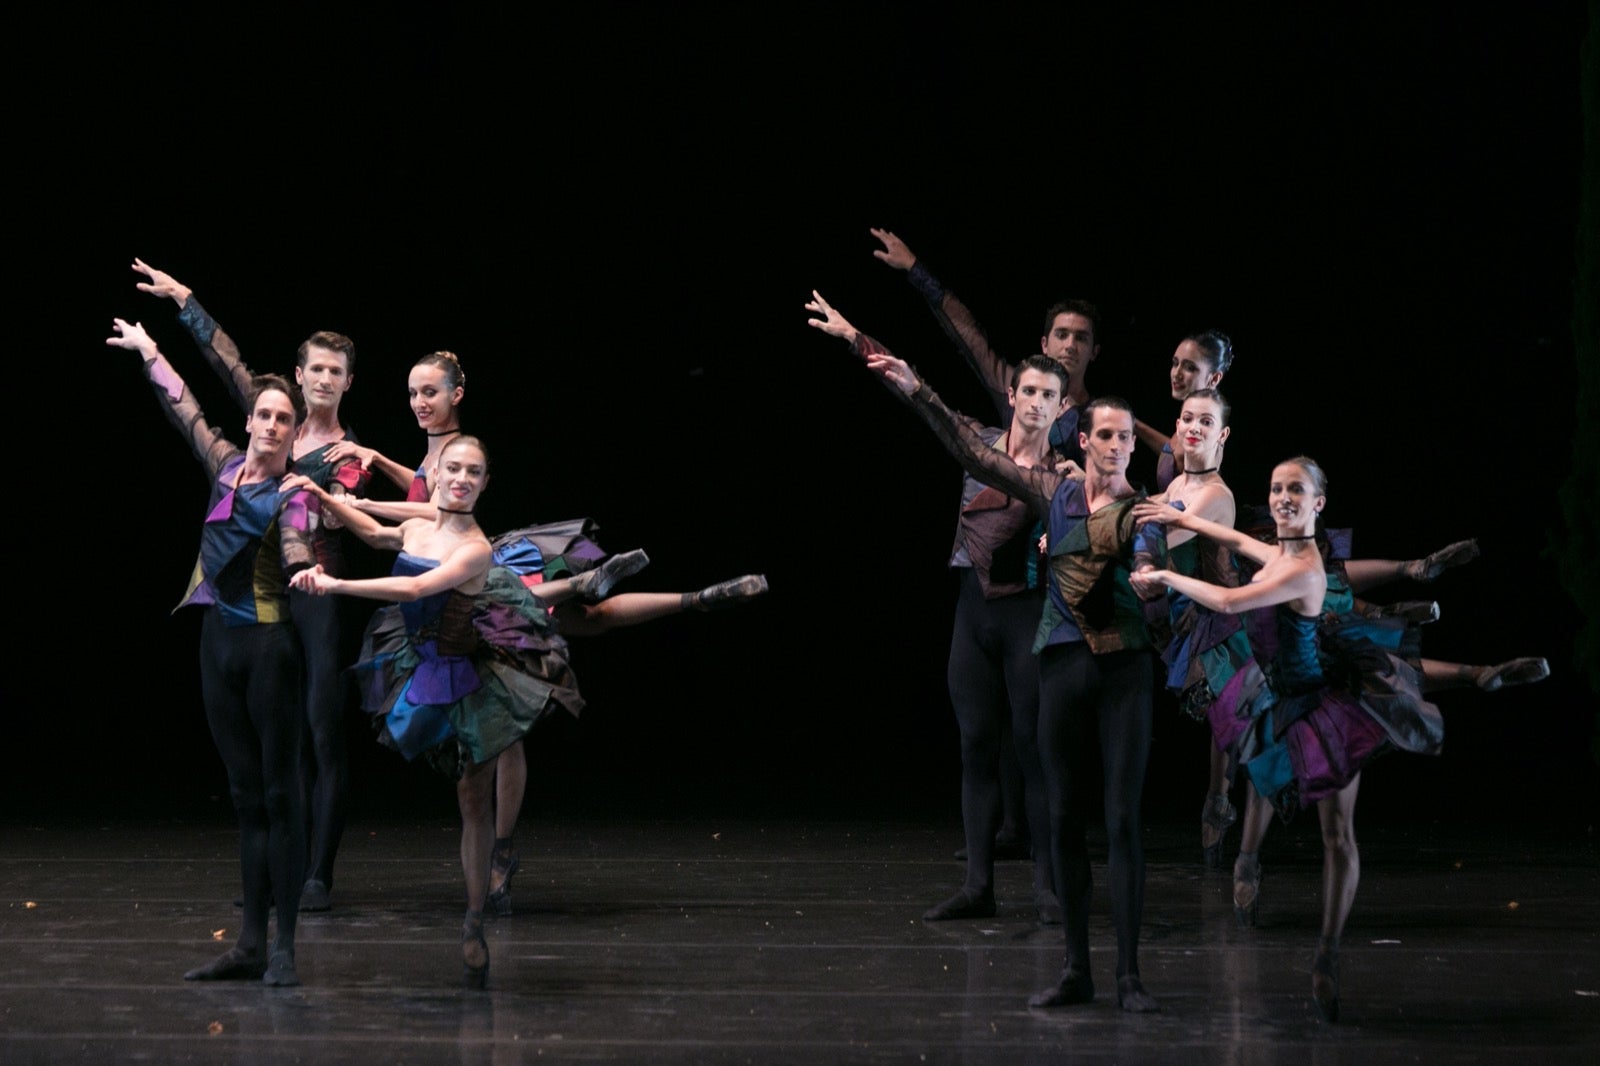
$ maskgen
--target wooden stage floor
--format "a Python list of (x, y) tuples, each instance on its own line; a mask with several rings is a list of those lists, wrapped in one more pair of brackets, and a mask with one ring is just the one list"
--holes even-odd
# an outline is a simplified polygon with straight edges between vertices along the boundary
[[(1125, 1016), (1114, 1007), (1114, 947), (1103, 894), (1097, 893), (1091, 927), (1098, 998), (1089, 1006), (1029, 1010), (1026, 996), (1053, 982), (1062, 961), (1061, 930), (1035, 924), (1027, 862), (998, 864), (999, 914), (992, 920), (924, 924), (920, 913), (960, 884), (959, 827), (945, 823), (695, 817), (659, 821), (525, 817), (514, 915), (490, 922), (491, 986), (485, 993), (460, 988), (458, 826), (441, 817), (352, 822), (344, 842), (330, 912), (302, 915), (297, 951), (302, 987), (184, 983), (181, 972), (211, 958), (238, 930), (236, 832), (224, 819), (0, 823), (0, 1062), (495, 1063), (562, 1061), (757, 1063), (905, 1062), (910, 1063), (1513, 1063), (1536, 1066), (1597, 1060), (1600, 1050), (1600, 876), (1592, 842), (1460, 827), (1380, 827), (1362, 830), (1364, 880), (1345, 939), (1342, 1024), (1321, 1024), (1306, 997), (1320, 905), (1320, 846), (1311, 817), (1275, 831), (1267, 846), (1260, 927), (1236, 927), (1226, 875), (1199, 866), (1194, 825), (1146, 825), (1148, 876), (1141, 970), (1162, 1012)], [(1104, 883), (1103, 851), (1095, 844), (1097, 886)]]

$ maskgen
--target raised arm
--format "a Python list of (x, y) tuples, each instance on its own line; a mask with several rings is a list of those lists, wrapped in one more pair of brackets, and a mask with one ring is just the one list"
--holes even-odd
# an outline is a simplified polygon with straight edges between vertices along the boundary
[(106, 340), (106, 345), (137, 352), (141, 357), (145, 374), (171, 424), (185, 439), (210, 476), (216, 477), (224, 464), (238, 452), (237, 447), (223, 437), (221, 431), (208, 424), (198, 403), (184, 381), (171, 366), (141, 324), (113, 318), (113, 335)]
[(1134, 517), (1137, 522), (1157, 522), (1203, 535), (1262, 566), (1276, 556), (1279, 550), (1233, 528), (1205, 518), (1198, 514), (1174, 508), (1166, 504), (1148, 500), (1135, 505)]
[(887, 230), (874, 228), (869, 232), (885, 245), (882, 250), (874, 251), (874, 256), (894, 268), (907, 272), (907, 279), (924, 299), (941, 327), (987, 390), (1001, 422), (1008, 423), (1010, 418), (1009, 387), (1011, 368), (992, 348), (986, 335), (968, 308), (944, 288), (940, 282), (895, 234)]
[(237, 346), (193, 296), (191, 289), (164, 272), (151, 267), (136, 257), (131, 268), (136, 272), (144, 275), (150, 280), (136, 284), (137, 290), (173, 300), (179, 307), (178, 318), (212, 368), (224, 382), (236, 403), (244, 409), (255, 375), (244, 362)]
[(407, 602), (475, 583), (488, 571), (492, 561), (492, 550), (486, 541), (473, 541), (457, 546), (435, 568), (416, 575), (402, 575), (365, 579), (341, 579), (330, 576), (319, 566), (296, 575), (291, 586), (301, 591), (320, 595), (335, 593), (389, 602)]
[(386, 525), (357, 506), (358, 497), (332, 492), (319, 486), (308, 477), (296, 474), (286, 479), (284, 483), (286, 488), (303, 490), (315, 496), (325, 513), (332, 514), (340, 524), (351, 531), (370, 547), (388, 550), (399, 550), (403, 545), (403, 538), (399, 527)]

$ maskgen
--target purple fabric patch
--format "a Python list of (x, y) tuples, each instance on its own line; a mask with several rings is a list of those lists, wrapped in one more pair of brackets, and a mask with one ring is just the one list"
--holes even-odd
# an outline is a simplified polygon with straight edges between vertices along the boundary
[(413, 704), (444, 705), (452, 704), (479, 689), (482, 683), (469, 658), (454, 656), (442, 657), (438, 655), (436, 642), (430, 641), (418, 645), (416, 649), (422, 660), (417, 666), (407, 692), (407, 697)]

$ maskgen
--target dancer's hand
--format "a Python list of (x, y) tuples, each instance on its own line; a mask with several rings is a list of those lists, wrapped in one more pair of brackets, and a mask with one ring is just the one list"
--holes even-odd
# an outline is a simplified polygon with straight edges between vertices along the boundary
[(318, 564), (294, 574), (289, 583), (291, 588), (306, 593), (319, 596), (327, 594), (333, 587), (335, 579), (326, 574), (322, 566)]
[(807, 319), (809, 325), (822, 330), (829, 335), (838, 337), (851, 344), (855, 342), (858, 331), (822, 297), (816, 290), (812, 290), (812, 300), (805, 304), (806, 310), (822, 317)]
[(1162, 570), (1140, 570), (1130, 574), (1129, 579), (1130, 587), (1141, 600), (1149, 600), (1157, 598), (1162, 595), (1167, 587), (1165, 578), (1171, 572)]
[(890, 231), (878, 228), (870, 228), (869, 233), (885, 245), (883, 249), (873, 251), (872, 255), (896, 270), (908, 271), (915, 265), (916, 257), (900, 238)]
[(281, 489), (286, 492), (304, 491), (320, 498), (325, 495), (325, 491), (306, 475), (297, 473), (293, 473), (285, 476), (281, 483)]
[(921, 386), (921, 381), (912, 368), (905, 361), (887, 353), (870, 353), (866, 359), (868, 369), (901, 390), (905, 394), (909, 396), (915, 393)]
[(1081, 466), (1073, 460), (1066, 458), (1058, 458), (1055, 465), (1056, 472), (1072, 480), (1083, 481), (1087, 475)]
[(180, 283), (169, 274), (151, 267), (136, 257), (132, 265), (134, 271), (145, 275), (150, 281), (136, 283), (136, 289), (154, 295), (173, 299), (180, 308), (184, 307), (192, 292), (190, 288)]
[(331, 464), (336, 464), (345, 459), (353, 457), (357, 459), (362, 470), (368, 470), (374, 458), (378, 454), (374, 448), (361, 446), (352, 441), (342, 440), (330, 446), (325, 453), (325, 460)]
[(156, 344), (140, 323), (129, 323), (119, 318), (113, 318), (114, 335), (106, 339), (106, 345), (137, 351), (148, 359), (158, 354)]
[(1149, 522), (1153, 521), (1166, 525), (1184, 528), (1185, 511), (1173, 507), (1167, 504), (1148, 499), (1135, 504), (1132, 510), (1132, 517), (1136, 523)]

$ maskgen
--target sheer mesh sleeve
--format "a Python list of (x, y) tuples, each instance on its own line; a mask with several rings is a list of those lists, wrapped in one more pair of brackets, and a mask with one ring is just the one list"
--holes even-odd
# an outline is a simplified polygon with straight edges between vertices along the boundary
[(192, 293), (178, 315), (178, 319), (188, 332), (213, 370), (223, 379), (235, 401), (244, 409), (252, 387), (254, 374), (244, 362), (236, 344), (204, 309)]
[(1011, 411), (1009, 399), (1010, 365), (993, 350), (986, 335), (968, 308), (951, 293), (918, 261), (908, 273), (908, 279), (924, 298), (939, 324), (988, 391), (1001, 422), (1009, 422)]
[(154, 357), (144, 362), (144, 370), (169, 421), (187, 441), (209, 476), (215, 478), (225, 463), (239, 453), (239, 449), (223, 437), (221, 430), (210, 426), (195, 398), (182, 379), (158, 351)]
[(1041, 516), (1047, 515), (1053, 495), (1066, 478), (1052, 469), (1042, 467), (1026, 468), (1020, 466), (1003, 452), (987, 446), (979, 432), (980, 422), (951, 411), (925, 383), (910, 397), (911, 405), (933, 430), (940, 440), (966, 471), (978, 480), (990, 485), (1023, 502)]
[(303, 490), (292, 494), (285, 501), (279, 512), (278, 525), (280, 532), (280, 546), (283, 575), (286, 581), (302, 570), (309, 568), (317, 562), (308, 514), (312, 497)]

